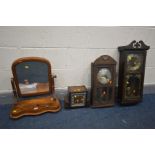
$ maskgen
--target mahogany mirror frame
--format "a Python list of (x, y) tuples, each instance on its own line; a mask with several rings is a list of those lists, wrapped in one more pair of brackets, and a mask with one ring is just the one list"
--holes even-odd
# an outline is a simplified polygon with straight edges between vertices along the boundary
[[(38, 57), (22, 57), (24, 58), (20, 58), (16, 60), (12, 63), (12, 69), (13, 79), (12, 77), (11, 82), (13, 90), (14, 96), (19, 97), (25, 97), (34, 96), (46, 94), (53, 94), (54, 92), (54, 78), (56, 78), (56, 76), (53, 76), (51, 70), (51, 65), (49, 61), (47, 59)], [(27, 62), (31, 62), (29, 61), (40, 62), (44, 63), (48, 65), (48, 77), (49, 87), (49, 91), (34, 93), (32, 93), (22, 94), (20, 89), (19, 86), (18, 78), (17, 77), (16, 66), (20, 64), (20, 63)]]

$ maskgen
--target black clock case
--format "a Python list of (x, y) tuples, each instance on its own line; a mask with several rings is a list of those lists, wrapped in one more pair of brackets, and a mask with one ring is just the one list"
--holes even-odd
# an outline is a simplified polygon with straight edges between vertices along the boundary
[[(145, 74), (145, 67), (147, 51), (150, 47), (144, 44), (144, 42), (142, 41), (136, 42), (135, 40), (130, 43), (130, 44), (126, 46), (122, 46), (118, 47), (119, 53), (120, 51), (119, 60), (119, 70), (118, 87), (118, 102), (122, 105), (131, 105), (136, 104), (142, 101), (143, 97), (144, 78)], [(141, 82), (140, 86), (141, 88), (140, 93), (140, 97), (131, 99), (125, 99), (124, 96), (124, 91), (125, 79), (126, 71), (125, 66), (126, 68), (126, 63), (127, 55), (130, 54), (141, 54), (143, 55), (143, 59), (141, 71), (136, 73), (140, 73), (141, 75)], [(139, 48), (139, 44), (140, 42), (141, 46)], [(133, 45), (134, 43), (135, 47)]]

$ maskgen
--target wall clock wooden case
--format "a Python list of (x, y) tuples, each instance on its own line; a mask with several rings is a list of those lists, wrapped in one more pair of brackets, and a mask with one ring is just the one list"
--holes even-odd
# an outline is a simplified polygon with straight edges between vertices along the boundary
[[(11, 119), (12, 118), (18, 118), (27, 115), (36, 115), (41, 114), (47, 112), (55, 112), (59, 111), (61, 107), (60, 104), (59, 100), (54, 96), (54, 78), (57, 76), (53, 76), (51, 70), (51, 66), (49, 61), (43, 58), (35, 57), (28, 57), (24, 58), (20, 58), (13, 62), (12, 67), (13, 78), (11, 80), (14, 95), (17, 99), (17, 102), (14, 104), (10, 114)], [(37, 98), (34, 96), (38, 96)]]
[(95, 60), (95, 62), (91, 64), (91, 101), (91, 106), (94, 107), (103, 107), (112, 106), (114, 105), (115, 93), (115, 88), (116, 70), (116, 61), (111, 57), (107, 55), (104, 55)]
[(146, 45), (145, 45), (143, 41), (139, 41), (139, 42), (134, 41), (129, 44), (130, 45), (118, 47), (119, 53), (120, 51), (119, 68), (119, 79), (118, 94), (118, 98), (119, 102), (123, 105), (134, 104), (142, 101), (143, 93), (143, 88), (145, 69), (146, 52), (150, 47)]

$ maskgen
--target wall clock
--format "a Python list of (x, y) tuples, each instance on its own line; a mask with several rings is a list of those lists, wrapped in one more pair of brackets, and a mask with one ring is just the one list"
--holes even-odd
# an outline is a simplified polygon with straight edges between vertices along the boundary
[(145, 69), (146, 52), (150, 47), (146, 45), (145, 45), (143, 41), (138, 41), (140, 42), (132, 41), (128, 46), (124, 46), (118, 47), (119, 53), (120, 51), (119, 68), (119, 73), (118, 92), (118, 99), (121, 104), (124, 105), (132, 104), (137, 103), (142, 101), (143, 92), (143, 88)]
[(91, 64), (91, 106), (94, 107), (103, 107), (110, 106), (114, 105), (115, 87), (116, 69), (116, 61), (111, 57), (107, 55), (103, 55), (95, 60), (95, 62)]

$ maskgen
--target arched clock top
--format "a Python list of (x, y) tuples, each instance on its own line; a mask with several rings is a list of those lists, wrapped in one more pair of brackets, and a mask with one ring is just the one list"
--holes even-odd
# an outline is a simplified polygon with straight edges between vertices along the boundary
[(94, 61), (94, 64), (96, 65), (100, 65), (103, 64), (101, 65), (106, 64), (111, 64), (115, 65), (116, 63), (116, 61), (111, 57), (107, 55), (103, 55), (101, 56)]

